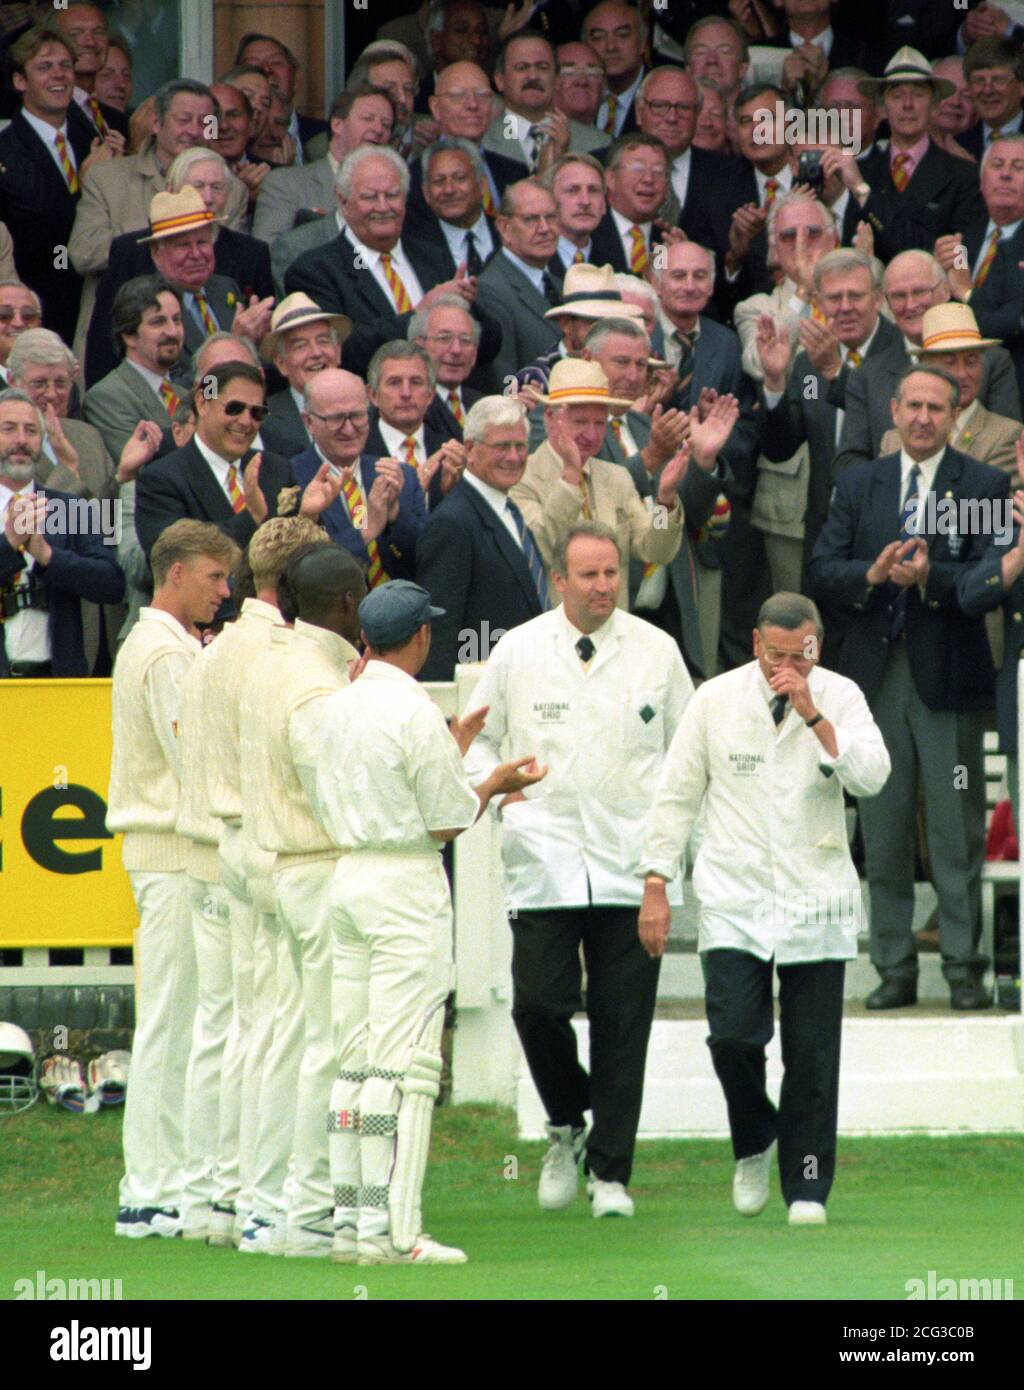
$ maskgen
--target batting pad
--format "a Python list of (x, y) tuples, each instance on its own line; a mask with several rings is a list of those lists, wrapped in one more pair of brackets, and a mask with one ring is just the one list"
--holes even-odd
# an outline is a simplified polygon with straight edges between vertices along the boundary
[(401, 1095), (398, 1113), (397, 1142), (389, 1194), (390, 1235), (393, 1246), (400, 1252), (409, 1252), (421, 1234), (422, 1222), (420, 1200), (428, 1156), (433, 1108), (440, 1089), (442, 1068), (441, 1043), (444, 1019), (444, 1003), (442, 999), (428, 1015), (411, 1050), (404, 1076), (399, 1084)]

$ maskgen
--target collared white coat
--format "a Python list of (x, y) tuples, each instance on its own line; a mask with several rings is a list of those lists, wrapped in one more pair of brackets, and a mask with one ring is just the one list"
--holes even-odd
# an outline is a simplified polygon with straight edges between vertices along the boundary
[(668, 754), (645, 829), (641, 871), (675, 876), (702, 804), (706, 806), (706, 830), (694, 864), (693, 885), (701, 905), (699, 949), (736, 948), (782, 964), (855, 957), (861, 908), (860, 884), (849, 849), (842, 789), (862, 798), (879, 793), (890, 772), (890, 758), (861, 690), (852, 680), (815, 666), (807, 679), (815, 706), (835, 727), (839, 756), (833, 760), (790, 704), (779, 728), (774, 725), (769, 702), (770, 691), (756, 661), (703, 683), (688, 706)]
[[(526, 789), (525, 799), (501, 810), (507, 902), (511, 910), (639, 904), (643, 889), (637, 873), (644, 821), (665, 755), (694, 688), (674, 640), (650, 624), (618, 609), (593, 636), (597, 651), (586, 668), (573, 646), (582, 635), (557, 608), (510, 630), (493, 651), (472, 701), (472, 707), (490, 706), (485, 727), (465, 757), (470, 779), (476, 785), (499, 761), (506, 736), (510, 759), (533, 755), (550, 769), (545, 780)], [(681, 882), (671, 886), (670, 901), (681, 902)]]

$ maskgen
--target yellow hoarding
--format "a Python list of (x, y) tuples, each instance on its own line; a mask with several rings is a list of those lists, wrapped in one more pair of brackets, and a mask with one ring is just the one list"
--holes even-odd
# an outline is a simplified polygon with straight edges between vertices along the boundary
[(110, 679), (0, 680), (0, 947), (70, 947), (131, 945), (137, 917), (127, 874), (122, 867), (120, 836), (111, 836), (104, 827), (111, 755), (111, 683)]

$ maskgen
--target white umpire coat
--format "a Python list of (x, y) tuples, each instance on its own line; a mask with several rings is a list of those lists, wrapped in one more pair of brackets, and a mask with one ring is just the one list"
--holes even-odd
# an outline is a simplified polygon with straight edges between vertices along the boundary
[[(491, 654), (471, 707), (490, 706), (485, 727), (464, 759), (472, 783), (478, 784), (500, 760), (506, 737), (510, 759), (531, 755), (550, 768), (547, 778), (525, 790), (526, 801), (515, 802), (500, 811), (508, 909), (525, 910), (640, 904), (643, 889), (637, 875), (644, 820), (666, 752), (694, 689), (674, 640), (650, 624), (619, 609), (591, 637), (597, 651), (586, 668), (574, 647), (583, 634), (569, 622), (561, 606), (508, 631)], [(681, 881), (670, 886), (670, 901), (681, 902)]]
[(843, 788), (860, 798), (878, 794), (890, 773), (890, 758), (859, 686), (837, 674), (815, 666), (807, 679), (816, 707), (835, 727), (839, 755), (833, 760), (791, 705), (777, 728), (769, 707), (774, 696), (756, 661), (706, 682), (690, 702), (668, 754), (645, 830), (640, 872), (674, 877), (702, 804), (706, 804), (706, 830), (694, 864), (693, 885), (701, 905), (699, 950), (734, 948), (783, 964), (855, 957), (861, 906), (860, 884), (848, 847)]

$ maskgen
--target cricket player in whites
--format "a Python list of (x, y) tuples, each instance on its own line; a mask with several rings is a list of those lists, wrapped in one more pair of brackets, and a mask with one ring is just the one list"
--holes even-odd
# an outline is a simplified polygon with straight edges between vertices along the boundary
[(474, 823), (492, 799), (540, 781), (546, 773), (528, 757), (497, 766), (475, 791), (469, 784), (461, 759), (485, 721), (486, 708), (446, 728), (442, 713), (415, 679), (430, 651), (430, 619), (443, 615), (420, 586), (401, 580), (380, 584), (361, 602), (359, 614), (368, 661), (360, 677), (326, 701), (316, 794), (319, 819), (342, 852), (328, 892), (328, 914), (335, 936), (335, 1011), (341, 1042), (340, 1072), (332, 1090), (328, 1123), (336, 1206), (333, 1260), (368, 1265), (392, 1263), (436, 1264), (465, 1262), (466, 1254), (423, 1235), (420, 1207), (434, 1101), (439, 1091), (444, 1007), (453, 974), (452, 906), (439, 848)]
[(113, 747), (107, 821), (109, 831), (124, 834), (122, 854), (140, 917), (134, 943), (137, 983), (132, 1073), (123, 1122), (124, 1168), (115, 1234), (132, 1238), (180, 1235), (183, 1188), (185, 1081), (196, 1001), (196, 972), (186, 865), (186, 843), (176, 830), (182, 769), (178, 734), (182, 685), (201, 649), (195, 625), (210, 622), (229, 593), (228, 579), (239, 550), (215, 525), (182, 518), (167, 528), (152, 547), (151, 560), (155, 591), (118, 655), (112, 690)]
[[(293, 552), (312, 542), (329, 543), (325, 533), (306, 517), (276, 517), (264, 522), (249, 541), (248, 556), (257, 595), (244, 601), (240, 615), (212, 644), (203, 664), (203, 720), (209, 737), (210, 811), (223, 824), (220, 851), (222, 881), (230, 895), (233, 1013), (222, 1065), (218, 1151), (212, 1195), (209, 1244), (279, 1254), (284, 1235), (273, 1219), (284, 1210), (283, 1186), (290, 1152), (296, 1078), (301, 1052), (302, 1030), (299, 986), (290, 955), (279, 958), (280, 937), (271, 880), (273, 856), (259, 850), (245, 830), (241, 787), (239, 709), (242, 686), (257, 655), (269, 648), (272, 632), (285, 623), (277, 607), (277, 581)], [(280, 1001), (292, 1025), (274, 1038), (275, 1011)]]
[(294, 554), (278, 586), (281, 611), (295, 628), (273, 628), (269, 649), (257, 656), (241, 693), (241, 787), (247, 814), (252, 807), (252, 832), (261, 850), (275, 854), (273, 881), (278, 920), (301, 982), (304, 1046), (296, 1093), (285, 1255), (329, 1258), (332, 1252), (333, 1202), (325, 1118), (339, 1057), (332, 1029), (333, 940), (327, 917), (327, 893), (340, 852), (314, 817), (309, 794), (314, 790), (326, 700), (349, 682), (349, 668), (358, 662), (359, 605), (367, 589), (362, 569), (350, 552), (334, 545), (314, 545)]

